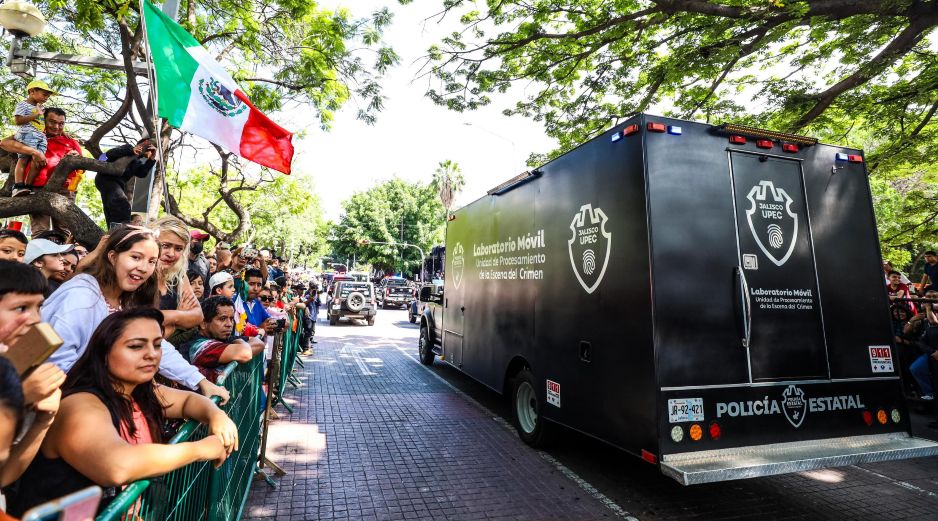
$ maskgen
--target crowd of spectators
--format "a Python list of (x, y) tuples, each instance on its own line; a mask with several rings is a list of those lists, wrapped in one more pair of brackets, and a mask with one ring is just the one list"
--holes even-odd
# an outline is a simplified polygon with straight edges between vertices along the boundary
[[(318, 301), (317, 287), (291, 274), (283, 259), (253, 248), (217, 243), (211, 251), (204, 251), (209, 236), (172, 217), (163, 217), (148, 227), (115, 223), (96, 245), (78, 245), (66, 231), (48, 228), (30, 238), (17, 229), (0, 229), (0, 352), (41, 353), (28, 331), (48, 325), (63, 341), (43, 362), (22, 372), (5, 357), (0, 357), (0, 516), (20, 516), (28, 509), (96, 483), (105, 491), (101, 509), (130, 481), (161, 475), (196, 461), (213, 461), (220, 465), (238, 446), (237, 427), (209, 397), (218, 396), (222, 405), (230, 398), (227, 389), (215, 383), (221, 369), (230, 362), (247, 362), (266, 353), (269, 360), (275, 334), (282, 331), (292, 316)], [(193, 418), (207, 425), (209, 436), (197, 441), (166, 446), (165, 425), (173, 418)], [(313, 342), (311, 328), (304, 331), (302, 349), (310, 349)]]

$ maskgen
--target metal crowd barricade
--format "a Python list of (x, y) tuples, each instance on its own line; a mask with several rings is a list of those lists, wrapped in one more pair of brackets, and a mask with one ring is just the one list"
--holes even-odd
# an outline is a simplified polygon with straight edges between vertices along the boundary
[[(299, 341), (303, 333), (303, 310), (298, 310), (297, 314), (290, 326), (286, 330), (282, 338), (279, 365), (279, 377), (276, 383), (276, 388), (272, 391), (275, 396), (272, 406), (278, 404), (283, 405), (288, 412), (293, 413), (292, 409), (284, 400), (284, 396), (288, 382), (293, 388), (297, 386), (295, 382), (290, 380), (300, 351)], [(297, 329), (294, 331), (294, 324)]]
[[(222, 407), (238, 427), (240, 447), (219, 469), (214, 469), (211, 462), (194, 463), (160, 477), (142, 480), (129, 484), (94, 521), (109, 521), (142, 519), (148, 521), (191, 521), (200, 520), (215, 521), (239, 519), (248, 495), (257, 461), (260, 439), (259, 432), (263, 401), (261, 385), (263, 377), (263, 356), (256, 356), (247, 364), (229, 363), (216, 383), (223, 386), (232, 394), (229, 403)], [(188, 420), (168, 443), (172, 444), (201, 439), (206, 435), (206, 427), (193, 420)], [(218, 404), (219, 398), (212, 397)]]

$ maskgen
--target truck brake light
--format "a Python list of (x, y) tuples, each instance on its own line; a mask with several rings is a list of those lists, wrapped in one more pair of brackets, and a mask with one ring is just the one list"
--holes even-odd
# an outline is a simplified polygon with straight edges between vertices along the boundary
[(667, 126), (662, 123), (649, 122), (647, 125), (647, 129), (648, 131), (661, 133), (666, 132), (667, 128), (665, 127)]
[(797, 144), (785, 143), (782, 147), (784, 152), (798, 152), (799, 148)]
[(712, 440), (719, 440), (722, 434), (720, 425), (716, 422), (711, 422), (709, 429), (709, 435)]
[(873, 418), (872, 413), (868, 410), (864, 410), (862, 414), (863, 419), (867, 426), (871, 426), (873, 422)]
[(758, 148), (769, 149), (773, 148), (774, 144), (771, 140), (767, 140), (763, 139), (762, 140), (758, 140), (757, 139), (756, 144)]
[(853, 155), (853, 154), (848, 156), (848, 161), (851, 162), (861, 163), (864, 161), (863, 160), (862, 156), (858, 155)]
[(733, 144), (746, 144), (746, 138), (742, 136), (736, 135), (733, 135), (729, 136), (729, 142)]

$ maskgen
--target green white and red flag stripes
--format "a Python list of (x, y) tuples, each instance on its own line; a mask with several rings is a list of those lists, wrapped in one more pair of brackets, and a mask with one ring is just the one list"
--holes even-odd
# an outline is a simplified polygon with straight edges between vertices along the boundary
[(146, 32), (156, 76), (158, 116), (166, 119), (171, 126), (204, 138), (244, 158), (289, 175), (293, 155), (292, 134), (272, 121), (254, 106), (230, 75), (191, 35), (147, 0), (144, 4)]

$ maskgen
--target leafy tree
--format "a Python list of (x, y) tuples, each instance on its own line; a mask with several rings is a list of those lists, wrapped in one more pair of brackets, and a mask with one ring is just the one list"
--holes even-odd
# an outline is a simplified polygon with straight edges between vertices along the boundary
[[(322, 127), (329, 127), (334, 111), (352, 99), (358, 102), (360, 119), (371, 123), (384, 104), (378, 80), (398, 58), (390, 48), (382, 44), (382, 33), (392, 19), (387, 9), (379, 9), (366, 18), (356, 18), (346, 9), (327, 10), (308, 0), (184, 0), (178, 21), (217, 58), (223, 61), (254, 103), (263, 111), (291, 111), (302, 105), (316, 114)], [(124, 70), (87, 69), (39, 62), (38, 76), (48, 81), (63, 94), (53, 100), (69, 112), (68, 131), (86, 136), (83, 143), (96, 158), (106, 142), (131, 142), (143, 134), (160, 137), (169, 156), (180, 142), (179, 133), (164, 125), (157, 129), (148, 109), (148, 87), (144, 77), (135, 74), (132, 62), (144, 60), (146, 44), (139, 21), (138, 2), (118, 0), (43, 0), (35, 2), (50, 22), (46, 34), (26, 41), (25, 48), (71, 54), (91, 54), (123, 60)], [(0, 80), (0, 110), (11, 114), (13, 104), (24, 96), (25, 81), (8, 77)], [(151, 207), (157, 208), (163, 188), (161, 176), (155, 180)], [(49, 209), (46, 201), (37, 197), (29, 210)], [(10, 202), (0, 198), (0, 212)], [(219, 155), (218, 164), (226, 163), (224, 155)], [(222, 167), (212, 170), (220, 175)], [(230, 208), (237, 216), (241, 210)]]
[[(436, 189), (432, 184), (410, 183), (395, 178), (384, 182), (366, 191), (357, 193), (343, 203), (343, 214), (333, 229), (332, 250), (336, 258), (342, 259), (355, 257), (358, 262), (369, 264), (378, 271), (395, 272), (403, 263), (403, 270), (418, 270), (422, 260), (416, 248), (399, 246), (403, 243), (418, 245), (426, 254), (433, 245), (442, 242), (444, 227), (444, 210)], [(393, 244), (364, 244), (365, 240), (375, 242), (384, 242)]]
[[(440, 18), (458, 16), (463, 27), (429, 49), (425, 73), (439, 80), (427, 93), (435, 102), (458, 112), (490, 104), (493, 94), (508, 92), (513, 85), (523, 86), (527, 94), (504, 112), (543, 121), (548, 134), (558, 139), (559, 149), (531, 161), (541, 161), (570, 149), (625, 118), (646, 111), (711, 122), (731, 121), (816, 136), (827, 142), (865, 147), (868, 167), (875, 176), (885, 253), (909, 250), (928, 241), (935, 242), (934, 191), (926, 185), (936, 174), (932, 159), (938, 151), (938, 95), (938, 57), (932, 39), (938, 20), (938, 2), (931, 0), (612, 0), (489, 0), (483, 3), (463, 0), (444, 0)], [(884, 224), (884, 215), (896, 220)]]

